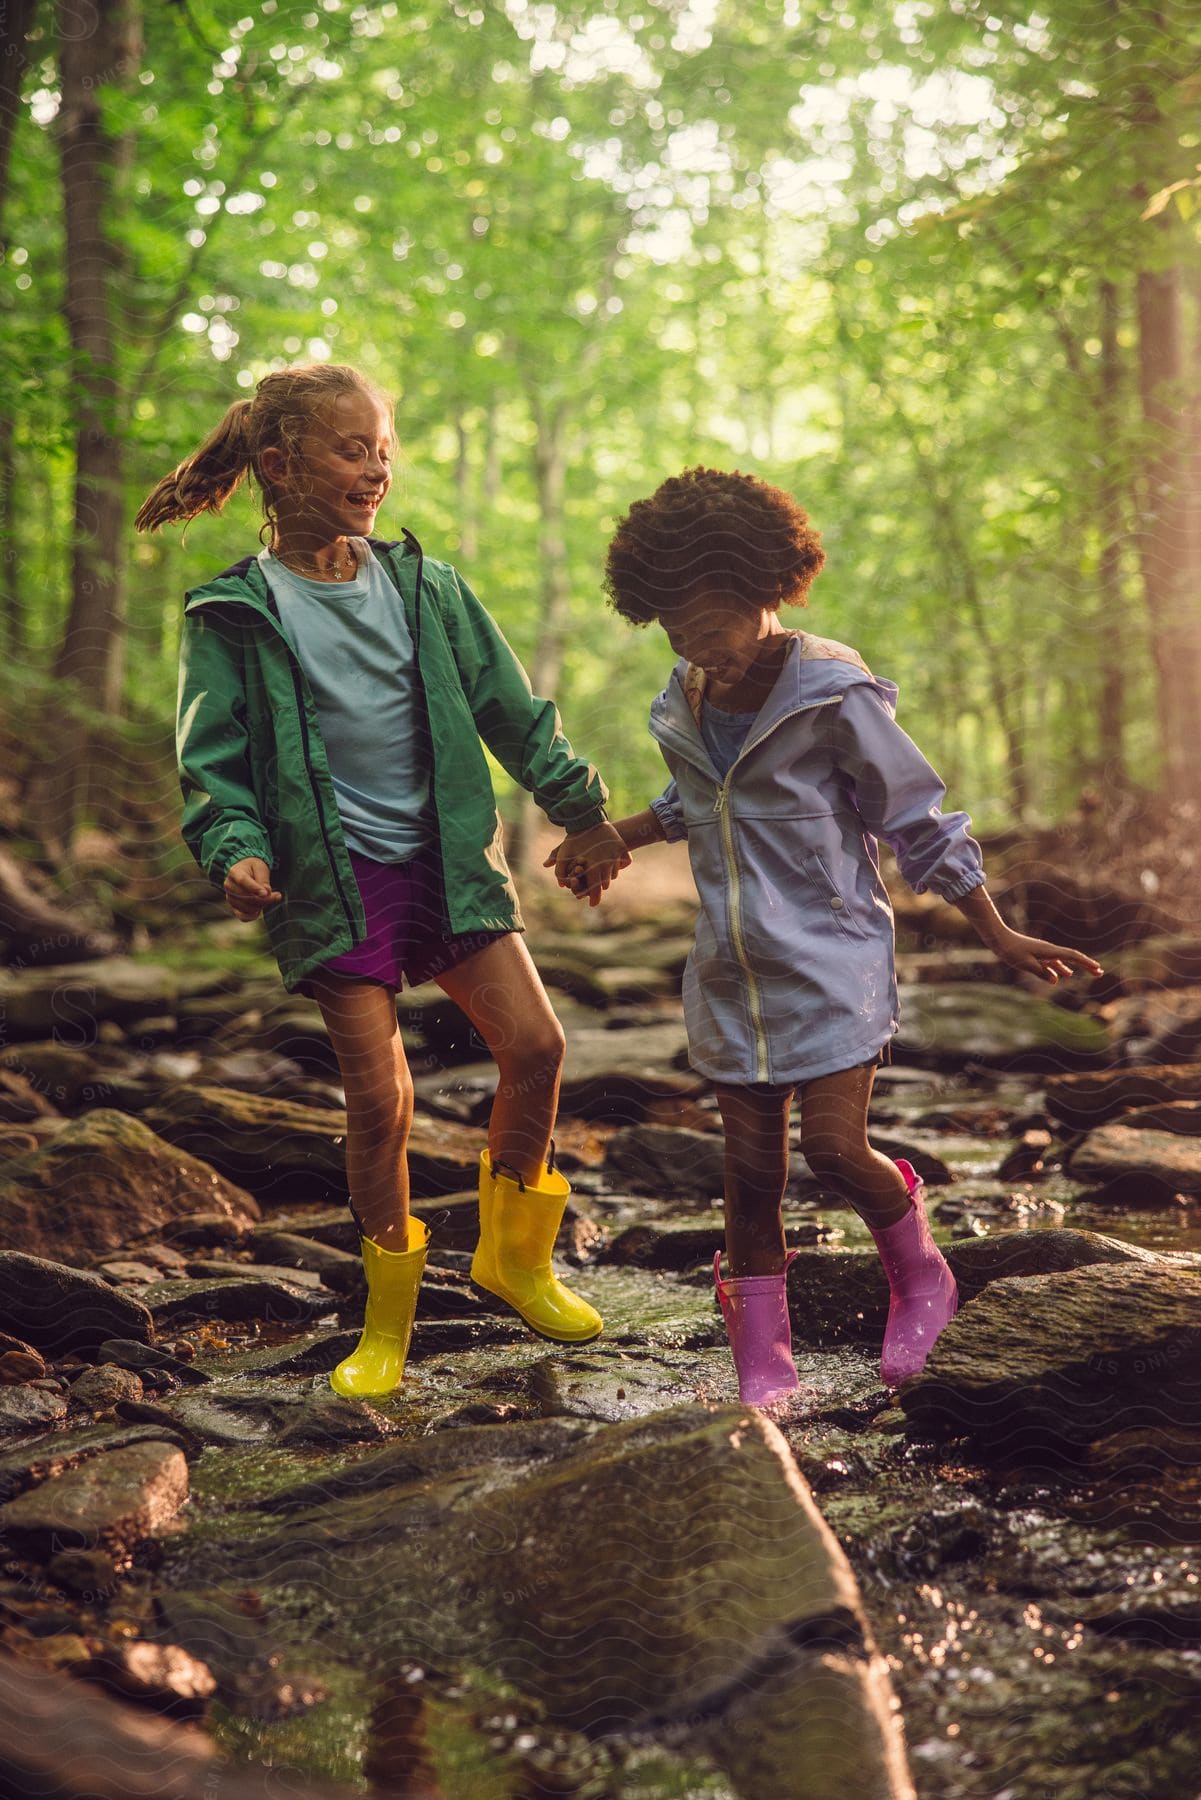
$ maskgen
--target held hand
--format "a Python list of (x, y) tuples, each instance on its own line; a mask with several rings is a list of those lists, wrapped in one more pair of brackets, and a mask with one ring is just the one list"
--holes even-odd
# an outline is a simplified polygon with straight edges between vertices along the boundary
[(225, 877), (223, 889), (227, 903), (237, 919), (246, 922), (256, 920), (267, 907), (280, 901), (283, 895), (272, 887), (270, 868), (259, 858), (249, 857), (232, 864)]
[(545, 860), (544, 866), (553, 867), (559, 885), (570, 889), (577, 899), (587, 896), (591, 907), (599, 904), (602, 893), (622, 868), (629, 866), (631, 858), (620, 834), (612, 824), (603, 822), (592, 829), (572, 834), (563, 839)]
[(1095, 976), (1103, 973), (1102, 965), (1083, 953), (1005, 928), (990, 941), (989, 947), (1002, 963), (1018, 971), (1034, 975), (1051, 984), (1057, 983), (1061, 977), (1069, 977), (1078, 970)]

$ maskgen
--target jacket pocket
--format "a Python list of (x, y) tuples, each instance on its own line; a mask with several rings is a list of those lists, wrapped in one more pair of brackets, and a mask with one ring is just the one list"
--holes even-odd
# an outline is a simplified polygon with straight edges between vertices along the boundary
[(802, 870), (819, 896), (824, 912), (845, 936), (858, 941), (864, 941), (868, 935), (856, 913), (853, 893), (844, 892), (835, 881), (826, 863), (818, 853), (811, 851), (803, 854), (801, 861)]

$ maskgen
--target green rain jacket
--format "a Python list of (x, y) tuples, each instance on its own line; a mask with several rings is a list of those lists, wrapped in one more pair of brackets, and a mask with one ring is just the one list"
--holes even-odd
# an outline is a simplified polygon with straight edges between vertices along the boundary
[[(177, 725), (177, 752), (184, 803), (181, 834), (203, 871), (219, 887), (233, 863), (256, 856), (268, 865), (284, 898), (263, 915), (286, 988), (293, 989), (320, 963), (353, 947), (365, 936), (364, 912), (345, 843), (311, 689), (286, 638), (258, 558), (248, 557), (185, 596)], [(426, 559), (411, 532), (402, 543), (368, 541), (396, 585), (416, 650), (424, 703), (450, 932), (523, 929), (516, 895), (503, 853), (501, 828), (481, 737), (507, 772), (535, 797), (554, 824), (572, 833), (603, 821), (607, 791), (596, 770), (573, 754), (552, 702), (533, 696), (525, 673), (491, 617), (452, 566)]]

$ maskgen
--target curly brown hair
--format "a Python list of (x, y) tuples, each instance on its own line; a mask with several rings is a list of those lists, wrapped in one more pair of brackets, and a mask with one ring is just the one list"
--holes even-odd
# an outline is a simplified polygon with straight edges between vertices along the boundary
[(618, 526), (607, 555), (604, 587), (615, 610), (632, 623), (642, 625), (659, 619), (701, 592), (739, 605), (776, 611), (783, 604), (805, 605), (809, 587), (826, 560), (819, 536), (802, 508), (789, 494), (751, 475), (697, 467), (664, 481), (650, 497), (635, 503)]

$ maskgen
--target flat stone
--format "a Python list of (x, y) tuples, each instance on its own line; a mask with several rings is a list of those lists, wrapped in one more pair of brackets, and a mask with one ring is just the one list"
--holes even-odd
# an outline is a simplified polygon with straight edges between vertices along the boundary
[(68, 1408), (65, 1395), (21, 1386), (12, 1386), (0, 1389), (0, 1434), (31, 1430), (51, 1423), (65, 1416)]
[(86, 1355), (108, 1338), (121, 1337), (148, 1344), (153, 1336), (153, 1319), (145, 1306), (112, 1287), (99, 1276), (17, 1251), (5, 1250), (0, 1251), (0, 1317), (38, 1350), (56, 1357), (79, 1351)]
[(0, 1174), (0, 1236), (10, 1248), (67, 1261), (91, 1262), (124, 1247), (130, 1241), (167, 1228), (172, 1218), (194, 1213), (201, 1204), (249, 1219), (259, 1216), (252, 1197), (227, 1182), (208, 1165), (175, 1148), (128, 1114), (100, 1107), (67, 1124), (51, 1140), (25, 1156), (8, 1161)]
[[(874, 1251), (845, 1251), (817, 1248), (801, 1250), (790, 1267), (787, 1290), (794, 1342), (822, 1346), (849, 1342), (879, 1349), (891, 1299), (882, 1264)], [(958, 1285), (962, 1308), (994, 1282), (1013, 1277), (1028, 1278), (1101, 1264), (1171, 1268), (1178, 1266), (1201, 1267), (1201, 1258), (1165, 1256), (1100, 1234), (1070, 1229), (1019, 1229), (942, 1246)]]
[(724, 1188), (724, 1139), (718, 1134), (642, 1123), (615, 1132), (606, 1146), (605, 1169), (626, 1191), (687, 1200), (720, 1201)]
[(150, 1264), (129, 1260), (105, 1261), (97, 1265), (97, 1272), (116, 1286), (137, 1285), (157, 1281), (162, 1271)]
[(324, 1288), (320, 1276), (311, 1271), (292, 1266), (286, 1267), (271, 1266), (265, 1262), (249, 1264), (229, 1259), (195, 1259), (187, 1264), (187, 1275), (192, 1279), (228, 1279), (279, 1280), (289, 1285), (313, 1291)]
[(328, 1288), (342, 1295), (360, 1295), (366, 1292), (366, 1280), (361, 1256), (354, 1250), (336, 1248), (317, 1242), (298, 1233), (281, 1232), (261, 1227), (255, 1229), (251, 1239), (253, 1253), (267, 1263), (292, 1272), (306, 1271)]
[(972, 1435), (989, 1459), (1025, 1458), (1059, 1448), (1078, 1453), (1102, 1435), (1161, 1425), (1168, 1418), (1178, 1430), (1201, 1428), (1201, 1271), (1143, 1264), (1120, 1267), (1093, 1266), (1063, 1273), (999, 1281), (962, 1310), (940, 1336), (922, 1373), (902, 1385), (900, 1400), (912, 1429), (920, 1433)]
[(96, 1457), (0, 1507), (0, 1528), (41, 1543), (50, 1539), (58, 1549), (74, 1545), (129, 1551), (136, 1543), (163, 1530), (171, 1522), (188, 1495), (187, 1461), (178, 1447), (160, 1442), (137, 1443)]
[(70, 1430), (51, 1433), (0, 1454), (0, 1500), (8, 1500), (38, 1484), (55, 1481), (63, 1474), (98, 1456), (136, 1444), (154, 1442), (161, 1447), (169, 1442), (181, 1449), (185, 1448), (184, 1437), (161, 1426), (157, 1429), (146, 1423), (135, 1422), (115, 1425), (109, 1423), (75, 1424)]
[[(346, 1194), (345, 1155), (346, 1118), (343, 1110), (316, 1107), (228, 1089), (190, 1086), (169, 1090), (144, 1114), (146, 1122), (163, 1137), (258, 1193), (304, 1198)], [(480, 1149), (478, 1134), (449, 1123), (418, 1120), (414, 1122), (408, 1148), (411, 1187), (416, 1196), (455, 1190), (466, 1186), (465, 1175), (477, 1169)]]
[(170, 1351), (160, 1346), (147, 1344), (133, 1340), (114, 1338), (101, 1343), (96, 1354), (98, 1364), (113, 1364), (127, 1370), (144, 1371), (165, 1371), (185, 1385), (206, 1385), (210, 1377)]
[(1101, 1125), (1136, 1109), (1176, 1101), (1201, 1101), (1201, 1063), (1149, 1066), (1048, 1077), (1045, 1087), (1045, 1106), (1050, 1117), (1074, 1132)]
[(323, 1316), (335, 1302), (325, 1289), (312, 1290), (282, 1277), (266, 1278), (258, 1271), (244, 1277), (196, 1280), (161, 1280), (140, 1291), (158, 1330), (167, 1330), (186, 1320), (217, 1318), (233, 1322), (253, 1319), (279, 1323), (307, 1322)]
[(1020, 990), (989, 983), (956, 982), (927, 987), (903, 987), (900, 991), (901, 1027), (892, 1047), (899, 1060), (927, 1068), (960, 1068), (967, 1059), (990, 1067), (1060, 1072), (1067, 1069), (1099, 1066), (1113, 1060), (1108, 1034), (1102, 1022), (1085, 1014), (1073, 1012)]
[(1117, 1178), (1144, 1178), (1171, 1192), (1201, 1194), (1201, 1144), (1196, 1137), (1153, 1128), (1133, 1128), (1128, 1122), (1107, 1124), (1094, 1129), (1071, 1153), (1066, 1166), (1075, 1180), (1109, 1182)]
[[(297, 1512), (297, 1495), (271, 1497), (271, 1512), (287, 1511), (286, 1529), (246, 1539), (234, 1561), (237, 1580), (319, 1581), (329, 1616), (325, 1647), (353, 1649), (358, 1667), (393, 1667), (406, 1656), (446, 1657), (467, 1631), (486, 1648), (490, 1666), (564, 1726), (582, 1732), (689, 1729), (727, 1772), (738, 1794), (912, 1796), (883, 1660), (875, 1651), (844, 1553), (822, 1520), (779, 1431), (753, 1410), (688, 1406), (598, 1428), (569, 1421), (463, 1427), (399, 1445), (307, 1489), (322, 1503)], [(730, 1521), (751, 1518), (754, 1532), (731, 1531)], [(429, 1600), (414, 1611), (414, 1582)]]
[[(91, 1685), (7, 1658), (0, 1662), (0, 1786), (15, 1795), (87, 1796), (91, 1800), (227, 1800), (279, 1800), (282, 1782), (278, 1767), (245, 1767), (220, 1758), (214, 1741), (192, 1727), (119, 1701)], [(361, 1800), (361, 1788), (305, 1777), (290, 1762), (286, 1777), (287, 1800)]]
[(8, 1041), (45, 1038), (62, 1027), (64, 1020), (127, 1022), (153, 1013), (174, 1012), (175, 1004), (184, 994), (198, 996), (230, 987), (230, 977), (220, 973), (182, 972), (167, 966), (118, 957), (66, 965), (0, 969), (0, 1036)]
[(665, 1098), (687, 1098), (710, 1092), (710, 1083), (689, 1068), (687, 1060), (687, 1032), (682, 1020), (624, 1030), (578, 1027), (569, 1033), (560, 1097), (561, 1114), (631, 1125), (641, 1121), (650, 1105)]

